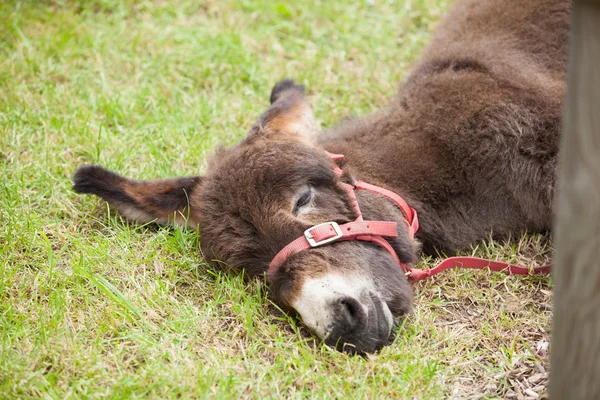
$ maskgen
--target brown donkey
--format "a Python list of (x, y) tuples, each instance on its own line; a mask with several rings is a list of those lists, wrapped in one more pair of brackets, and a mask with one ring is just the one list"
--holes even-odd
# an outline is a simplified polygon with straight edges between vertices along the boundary
[[(540, 232), (551, 228), (566, 56), (566, 46), (570, 5), (564, 0), (457, 0), (420, 60), (389, 105), (373, 115), (345, 121), (333, 129), (319, 133), (302, 87), (286, 79), (273, 87), (270, 106), (238, 145), (216, 153), (206, 176), (146, 181), (129, 180), (99, 166), (83, 166), (74, 174), (75, 191), (95, 194), (114, 205), (123, 215), (135, 221), (186, 224), (200, 229), (202, 252), (207, 261), (245, 269), (249, 275), (264, 276), (276, 254), (298, 239), (307, 249), (280, 256), (268, 275), (272, 294), (281, 306), (298, 311), (306, 325), (328, 344), (354, 352), (374, 352), (389, 340), (393, 320), (411, 311), (412, 289), (398, 263), (414, 263), (421, 248), (427, 255), (442, 251), (452, 253), (492, 234), (502, 236), (527, 230)], [(388, 198), (372, 191), (347, 189), (359, 180), (381, 186), (401, 196), (418, 213), (420, 229), (412, 239), (404, 210)], [(339, 227), (356, 220), (360, 209), (365, 221), (389, 221), (378, 231), (357, 233), (359, 240), (335, 240), (322, 247), (324, 239), (337, 239)], [(344, 173), (335, 168), (330, 152), (346, 155), (338, 163)], [(332, 232), (330, 236), (311, 237), (324, 229)], [(315, 248), (307, 244), (309, 239), (317, 241)]]

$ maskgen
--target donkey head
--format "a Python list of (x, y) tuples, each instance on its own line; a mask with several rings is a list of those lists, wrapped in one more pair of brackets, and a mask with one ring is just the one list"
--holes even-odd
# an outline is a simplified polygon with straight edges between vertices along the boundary
[[(96, 166), (84, 166), (75, 174), (75, 189), (81, 192), (97, 194), (114, 204), (125, 215), (140, 221), (156, 220), (160, 223), (180, 220), (186, 215), (188, 224), (199, 226), (202, 251), (206, 261), (230, 268), (244, 268), (250, 276), (264, 276), (271, 261), (279, 251), (314, 225), (330, 221), (342, 224), (357, 218), (350, 199), (342, 184), (351, 182), (352, 176), (335, 174), (329, 154), (316, 144), (317, 129), (302, 87), (286, 79), (273, 88), (270, 106), (251, 129), (247, 137), (234, 147), (218, 151), (211, 162), (206, 176), (171, 180), (137, 181), (126, 179)], [(303, 251), (289, 258), (278, 268), (268, 273), (268, 279), (275, 301), (285, 308), (297, 311), (308, 328), (330, 345), (339, 349), (359, 353), (376, 351), (388, 341), (394, 319), (411, 311), (412, 290), (402, 270), (390, 254), (374, 244), (356, 241), (343, 241)], [(365, 219), (378, 220), (401, 220), (402, 214), (386, 200), (374, 194), (360, 192), (357, 197)], [(402, 262), (414, 262), (417, 246), (409, 236), (405, 224), (398, 223), (398, 237), (388, 240)]]

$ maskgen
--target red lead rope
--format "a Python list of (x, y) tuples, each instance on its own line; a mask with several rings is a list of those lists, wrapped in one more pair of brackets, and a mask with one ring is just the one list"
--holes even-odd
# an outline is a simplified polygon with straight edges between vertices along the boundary
[[(369, 241), (380, 246), (390, 253), (401, 267), (412, 284), (449, 269), (459, 268), (476, 269), (484, 269), (518, 275), (539, 274), (550, 274), (550, 265), (530, 268), (511, 264), (504, 262), (488, 260), (474, 257), (449, 257), (433, 268), (425, 270), (414, 268), (407, 268), (406, 263), (402, 263), (391, 246), (383, 237), (397, 237), (396, 223), (385, 221), (364, 221), (355, 194), (355, 190), (365, 190), (373, 192), (386, 198), (396, 205), (403, 213), (409, 236), (412, 240), (419, 227), (418, 219), (416, 211), (408, 205), (404, 199), (395, 193), (386, 189), (360, 181), (352, 185), (342, 184), (349, 196), (357, 215), (356, 220), (342, 225), (332, 222), (328, 222), (314, 226), (306, 230), (304, 234), (284, 247), (273, 259), (269, 267), (269, 273), (271, 273), (284, 263), (289, 257), (305, 250), (338, 241), (352, 240)], [(334, 162), (343, 160), (344, 156), (339, 154), (328, 154), (334, 163), (334, 170), (337, 175), (342, 175), (343, 171)]]
[(476, 269), (487, 269), (498, 272), (503, 272), (507, 274), (524, 275), (534, 274), (535, 275), (544, 275), (550, 273), (550, 265), (529, 268), (504, 262), (489, 260), (473, 257), (451, 257), (444, 260), (436, 266), (430, 269), (423, 270), (415, 268), (410, 268), (407, 273), (408, 278), (411, 283), (415, 283), (446, 270), (455, 268)]

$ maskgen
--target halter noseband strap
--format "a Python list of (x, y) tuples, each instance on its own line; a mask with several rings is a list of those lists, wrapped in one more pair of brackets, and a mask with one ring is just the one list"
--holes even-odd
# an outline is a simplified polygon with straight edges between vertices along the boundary
[[(364, 221), (355, 193), (356, 190), (367, 190), (385, 197), (394, 203), (403, 213), (411, 240), (419, 227), (416, 211), (412, 208), (398, 195), (386, 189), (360, 181), (351, 184), (341, 183), (350, 199), (357, 216), (355, 221), (340, 225), (335, 222), (327, 222), (313, 226), (305, 231), (303, 236), (299, 237), (284, 247), (272, 260), (269, 267), (269, 272), (275, 271), (279, 267), (290, 257), (300, 252), (314, 247), (318, 247), (338, 241), (356, 240), (376, 243), (390, 253), (406, 274), (406, 264), (401, 262), (396, 253), (385, 237), (397, 237), (397, 223), (389, 221)], [(339, 154), (328, 154), (334, 163), (334, 172), (338, 175), (342, 175), (343, 171), (334, 162), (343, 160), (344, 156)]]

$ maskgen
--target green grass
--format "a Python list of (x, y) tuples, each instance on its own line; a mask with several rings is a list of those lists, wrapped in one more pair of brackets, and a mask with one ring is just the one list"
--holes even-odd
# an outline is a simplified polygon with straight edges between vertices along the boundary
[[(306, 84), (312, 94), (315, 113), (325, 128), (344, 116), (371, 112), (385, 103), (420, 52), (434, 26), (448, 6), (448, 0), (376, 1), (257, 2), (246, 0), (167, 1), (99, 0), (7, 1), (0, 3), (0, 172), (3, 176), (0, 197), (0, 398), (191, 398), (196, 397), (251, 398), (436, 398), (484, 394), (487, 399), (523, 391), (529, 377), (549, 365), (544, 343), (549, 339), (550, 297), (547, 278), (519, 278), (481, 272), (451, 272), (416, 286), (416, 310), (399, 329), (394, 343), (369, 358), (350, 357), (328, 349), (310, 336), (293, 316), (286, 315), (271, 303), (264, 283), (210, 270), (199, 256), (196, 232), (128, 225), (93, 196), (78, 196), (70, 190), (70, 177), (80, 163), (98, 163), (127, 175), (142, 178), (179, 176), (206, 172), (206, 158), (216, 145), (236, 143), (267, 105), (271, 85), (285, 76)], [(489, 243), (476, 249), (475, 254), (512, 261), (543, 261), (549, 254), (545, 238), (524, 236), (508, 243)]]

